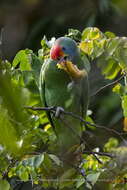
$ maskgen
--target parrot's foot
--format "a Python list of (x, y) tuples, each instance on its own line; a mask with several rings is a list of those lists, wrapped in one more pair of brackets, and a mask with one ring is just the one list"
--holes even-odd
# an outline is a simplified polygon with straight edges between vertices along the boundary
[(62, 112), (64, 112), (64, 109), (63, 108), (58, 106), (59, 107), (56, 107), (55, 117), (58, 118), (59, 118)]
[(75, 82), (73, 81), (71, 82), (67, 85), (67, 89), (70, 90), (72, 90), (75, 86)]

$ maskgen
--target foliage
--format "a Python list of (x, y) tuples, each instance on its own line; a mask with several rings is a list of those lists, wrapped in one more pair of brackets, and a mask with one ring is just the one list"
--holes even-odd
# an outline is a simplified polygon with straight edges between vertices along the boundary
[[(99, 179), (109, 179), (109, 168), (110, 166), (115, 173), (115, 181), (107, 186), (105, 187), (110, 189), (118, 186), (117, 180), (120, 175), (122, 178), (126, 176), (126, 171), (127, 163), (122, 161), (126, 154), (126, 150), (118, 147), (119, 143), (116, 138), (110, 138), (103, 148), (103, 151), (108, 152), (113, 152), (116, 158), (112, 161), (110, 157), (102, 154), (98, 155), (101, 150), (97, 147), (89, 153), (85, 152), (81, 154), (80, 161), (68, 168), (64, 168), (62, 159), (58, 155), (54, 153), (57, 148), (57, 138), (53, 131), (53, 130), (44, 111), (34, 111), (26, 108), (26, 106), (41, 106), (39, 91), (38, 89), (39, 85), (39, 76), (41, 67), (43, 63), (49, 56), (50, 49), (55, 39), (54, 37), (49, 41), (44, 37), (41, 42), (41, 46), (42, 46), (37, 55), (31, 50), (27, 49), (18, 51), (11, 65), (8, 61), (0, 61), (0, 124), (0, 189), (7, 190), (14, 189), (12, 184), (10, 188), (11, 180), (16, 177), (20, 180), (25, 182), (30, 180), (31, 182), (44, 188), (65, 189), (77, 189), (81, 190), (85, 188), (92, 189), (92, 187), (96, 187), (96, 184), (100, 185)], [(113, 92), (117, 93), (121, 98), (121, 103), (123, 111), (124, 117), (127, 118), (127, 85), (126, 81), (127, 63), (126, 59), (127, 55), (127, 37), (116, 37), (114, 33), (108, 32), (103, 33), (97, 28), (90, 28), (85, 29), (82, 33), (77, 30), (70, 29), (67, 36), (75, 40), (80, 49), (82, 58), (85, 62), (87, 71), (90, 72), (91, 68), (87, 56), (90, 61), (95, 60), (96, 64), (101, 70), (102, 75), (107, 79), (111, 80), (124, 73), (124, 84), (120, 83), (115, 85)], [(89, 122), (88, 127), (92, 132), (96, 131), (96, 124), (94, 127), (94, 122), (89, 115), (85, 119)], [(124, 128), (126, 130), (126, 122)], [(83, 128), (83, 132), (87, 131)], [(118, 154), (122, 151), (121, 155)], [(91, 152), (97, 152), (95, 154)]]

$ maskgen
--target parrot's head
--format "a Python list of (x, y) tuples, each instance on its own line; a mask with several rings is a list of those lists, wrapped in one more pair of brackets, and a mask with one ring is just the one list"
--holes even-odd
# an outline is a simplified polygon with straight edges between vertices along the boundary
[(70, 38), (66, 37), (61, 37), (57, 39), (53, 45), (51, 49), (50, 54), (51, 59), (55, 60), (59, 60), (59, 61), (64, 59), (64, 58), (69, 60), (73, 62), (74, 64), (77, 56), (78, 58), (79, 54), (79, 50), (75, 41)]
[(78, 63), (81, 61), (79, 48), (77, 46), (76, 42), (70, 38), (66, 37), (62, 37), (57, 39), (51, 49), (50, 54), (51, 59), (56, 60), (57, 62), (57, 66), (58, 68), (63, 70), (67, 72), (74, 80), (76, 80), (80, 79), (86, 75), (86, 71), (83, 69), (84, 70), (79, 70), (78, 67)]

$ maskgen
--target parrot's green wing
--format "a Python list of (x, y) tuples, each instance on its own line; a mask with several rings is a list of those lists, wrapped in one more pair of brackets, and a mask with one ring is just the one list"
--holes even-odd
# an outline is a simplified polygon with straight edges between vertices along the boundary
[[(46, 98), (45, 87), (45, 72), (46, 68), (48, 65), (48, 60), (45, 60), (45, 61), (42, 66), (40, 74), (39, 85), (40, 96), (41, 98), (42, 104), (44, 107), (48, 107), (46, 100), (45, 96)], [(50, 123), (51, 124), (53, 128), (55, 133), (56, 133), (55, 130), (55, 129), (51, 116), (50, 112), (48, 112), (46, 113)]]
[(43, 106), (46, 106), (45, 93), (45, 73), (46, 65), (46, 61), (45, 61), (42, 66), (41, 68), (39, 82), (39, 87), (40, 95), (42, 102)]

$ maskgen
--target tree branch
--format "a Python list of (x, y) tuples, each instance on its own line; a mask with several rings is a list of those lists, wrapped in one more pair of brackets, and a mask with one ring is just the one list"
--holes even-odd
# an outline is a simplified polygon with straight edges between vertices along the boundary
[[(105, 127), (106, 126), (102, 126), (97, 124), (91, 123), (85, 120), (80, 116), (72, 112), (65, 111), (64, 109), (61, 109), (61, 114), (68, 115), (80, 121), (86, 125), (88, 125), (98, 128), (103, 129), (110, 132), (115, 134), (120, 137), (123, 142), (127, 145), (127, 142), (119, 132), (113, 129)], [(56, 111), (57, 107), (52, 107), (54, 106), (48, 107), (39, 107), (25, 106), (25, 108), (30, 109), (36, 111), (43, 111), (41, 110), (45, 111), (50, 112), (54, 114)]]
[(114, 86), (116, 84), (123, 79), (126, 75), (127, 74), (123, 74), (121, 77), (114, 81), (102, 87), (101, 87), (90, 96), (92, 97), (98, 94), (103, 90), (108, 87)]
[(99, 152), (89, 151), (85, 151), (84, 149), (83, 153), (88, 154), (96, 154), (102, 156), (106, 156), (112, 158), (116, 157), (112, 154), (105, 152)]
[(55, 112), (56, 108), (56, 107), (53, 106), (49, 107), (38, 107), (28, 106), (24, 106), (24, 108), (33, 110), (34, 111), (44, 111), (51, 112)]

